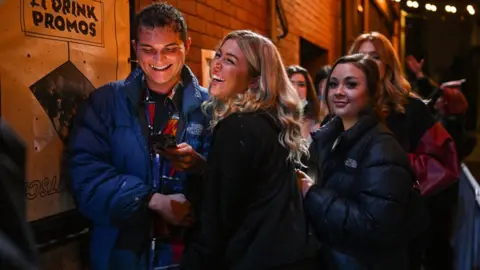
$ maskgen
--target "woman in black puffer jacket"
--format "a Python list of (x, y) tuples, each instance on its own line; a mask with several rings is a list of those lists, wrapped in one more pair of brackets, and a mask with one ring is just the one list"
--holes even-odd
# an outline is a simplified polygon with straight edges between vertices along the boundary
[(303, 172), (297, 171), (304, 196), (306, 212), (319, 240), (324, 244), (321, 255), (327, 265), (327, 269), (351, 270), (360, 269), (371, 270), (375, 269), (404, 270), (408, 269), (408, 243), (428, 226), (426, 209), (415, 186), (415, 177), (410, 166), (408, 156), (391, 133), (381, 122), (382, 114), (374, 106), (372, 101), (379, 83), (379, 73), (377, 65), (370, 56), (363, 54), (356, 54), (340, 58), (335, 64), (329, 77), (326, 96), (331, 112), (335, 117), (314, 134), (311, 150), (317, 153), (318, 178), (315, 185)]

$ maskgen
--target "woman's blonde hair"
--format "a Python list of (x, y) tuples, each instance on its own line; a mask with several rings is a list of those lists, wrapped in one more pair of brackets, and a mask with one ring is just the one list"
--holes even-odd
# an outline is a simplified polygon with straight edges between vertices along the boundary
[(390, 108), (393, 107), (396, 112), (405, 113), (405, 105), (408, 101), (408, 97), (413, 94), (411, 92), (411, 87), (409, 83), (406, 79), (398, 57), (391, 42), (383, 35), (377, 32), (371, 32), (360, 35), (354, 42), (349, 50), (349, 54), (353, 54), (358, 53), (361, 46), (364, 42), (369, 41), (372, 43), (379, 58), (379, 61), (382, 62), (385, 68), (385, 73), (381, 81), (379, 91), (376, 102), (378, 107), (386, 114), (390, 114)]
[(247, 59), (249, 75), (253, 77), (258, 77), (258, 87), (250, 88), (243, 94), (238, 95), (226, 101), (222, 101), (213, 97), (203, 105), (204, 111), (212, 114), (211, 128), (215, 127), (217, 123), (231, 114), (237, 112), (252, 112), (262, 110), (267, 111), (282, 126), (282, 130), (279, 136), (279, 141), (282, 146), (289, 150), (288, 160), (297, 164), (302, 164), (301, 159), (304, 155), (308, 156), (308, 149), (306, 141), (303, 137), (301, 130), (303, 118), (301, 100), (297, 92), (288, 79), (281, 57), (276, 47), (269, 39), (249, 30), (238, 30), (230, 33), (224, 37), (220, 44), (219, 48), (229, 39), (235, 40)]

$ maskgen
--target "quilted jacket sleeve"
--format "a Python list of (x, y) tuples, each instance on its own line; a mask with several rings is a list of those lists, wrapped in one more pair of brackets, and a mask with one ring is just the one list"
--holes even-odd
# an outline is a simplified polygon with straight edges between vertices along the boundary
[(145, 216), (147, 212), (145, 199), (151, 190), (145, 183), (144, 179), (140, 179), (132, 175), (123, 174), (112, 165), (112, 153), (109, 138), (109, 128), (108, 124), (111, 119), (112, 110), (110, 105), (113, 99), (113, 86), (107, 85), (92, 94), (76, 117), (73, 131), (71, 135), (67, 151), (73, 191), (79, 209), (83, 214), (97, 223), (103, 224), (132, 222)]

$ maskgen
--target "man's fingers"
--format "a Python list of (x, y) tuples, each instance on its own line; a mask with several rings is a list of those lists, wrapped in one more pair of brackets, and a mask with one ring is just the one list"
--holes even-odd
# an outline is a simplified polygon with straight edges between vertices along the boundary
[(174, 156), (172, 159), (175, 161), (173, 162), (182, 163), (189, 164), (193, 163), (193, 158), (190, 156)]
[(169, 155), (175, 158), (187, 157), (192, 155), (192, 152), (189, 150), (181, 149), (177, 149), (173, 148), (171, 149), (167, 149), (166, 152)]
[(189, 168), (190, 166), (191, 165), (180, 161), (175, 161), (171, 163), (173, 164), (172, 165), (176, 170), (183, 171)]
[(191, 146), (187, 145), (183, 147), (180, 147), (167, 149), (167, 152), (174, 155), (179, 156), (181, 156), (192, 155), (193, 149)]
[(176, 157), (172, 159), (172, 165), (177, 169), (187, 169), (191, 167), (194, 163), (194, 161), (192, 157), (188, 156), (189, 157)]

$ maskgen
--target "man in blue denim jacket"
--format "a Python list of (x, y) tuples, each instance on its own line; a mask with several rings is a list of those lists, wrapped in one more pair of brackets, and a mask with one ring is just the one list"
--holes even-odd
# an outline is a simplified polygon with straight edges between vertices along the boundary
[[(92, 221), (91, 240), (91, 270), (124, 269), (177, 269), (183, 247), (183, 227), (190, 223), (189, 202), (198, 189), (200, 175), (205, 168), (210, 141), (209, 118), (202, 113), (201, 104), (208, 99), (208, 91), (200, 86), (196, 78), (185, 64), (185, 56), (191, 44), (185, 21), (179, 11), (165, 3), (157, 3), (143, 9), (136, 17), (136, 37), (132, 42), (136, 52), (139, 67), (130, 74), (127, 79), (107, 84), (93, 92), (76, 117), (68, 148), (68, 155), (73, 191), (79, 210)], [(176, 146), (158, 151), (150, 144), (152, 133), (165, 133), (167, 129), (172, 131)], [(168, 231), (160, 238), (155, 236), (152, 228), (159, 224), (167, 224)]]

